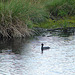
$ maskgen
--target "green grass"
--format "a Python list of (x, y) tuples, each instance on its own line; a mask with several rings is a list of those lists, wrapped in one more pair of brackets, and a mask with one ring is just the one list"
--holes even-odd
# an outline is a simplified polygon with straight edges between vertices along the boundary
[[(44, 2), (46, 10), (47, 8), (47, 13), (48, 11), (50, 15), (49, 16), (50, 18), (46, 21), (40, 24), (39, 23), (39, 27), (38, 25), (33, 25), (36, 27), (49, 28), (49, 29), (52, 28), (57, 28), (64, 27), (62, 28), (69, 27), (75, 27), (75, 0), (46, 0), (48, 1)], [(42, 0), (42, 1), (43, 1), (44, 0)]]
[[(41, 22), (43, 22), (47, 19), (45, 18), (48, 17), (48, 12), (46, 12), (46, 8), (45, 10), (44, 5), (41, 5), (41, 2), (37, 1), (37, 2), (32, 1), (34, 0), (21, 0), (23, 1), (19, 0), (12, 0), (4, 2), (2, 0), (0, 3), (0, 28), (2, 28), (1, 33), (2, 35), (7, 37), (8, 35), (10, 37), (12, 34), (12, 37), (18, 36), (16, 37), (21, 36), (25, 36), (30, 34), (32, 32), (30, 31), (33, 26), (33, 24), (37, 24)], [(9, 28), (9, 32), (7, 31)]]
[(61, 28), (71, 27), (75, 27), (75, 17), (71, 17), (65, 18), (64, 16), (64, 19), (57, 20), (57, 21), (50, 19), (49, 19), (45, 22), (42, 23), (38, 25), (34, 25), (34, 27), (38, 27), (50, 29), (59, 28), (63, 27)]
[[(5, 23), (9, 23), (9, 21), (11, 22), (18, 19), (24, 22), (25, 22), (25, 25), (26, 23), (28, 27), (31, 28), (33, 27), (33, 24), (37, 24), (43, 22), (48, 18), (50, 17), (48, 16), (53, 17), (51, 16), (55, 17), (54, 20), (55, 18), (58, 19), (65, 16), (73, 16), (75, 13), (75, 0), (21, 0), (23, 1), (19, 0), (9, 0), (11, 1), (7, 0), (5, 1), (7, 2), (3, 2), (3, 0), (0, 0), (0, 21), (1, 25), (3, 21), (1, 23), (1, 19), (2, 19), (6, 22), (3, 22), (7, 25), (9, 25)], [(49, 14), (50, 12), (50, 16)]]
[[(8, 20), (10, 15), (13, 20), (14, 20), (18, 18), (19, 19), (22, 21), (24, 21), (29, 27), (29, 23), (31, 26), (32, 23), (38, 23), (44, 21), (45, 21), (46, 17), (48, 17), (48, 12), (46, 12), (46, 8), (45, 10), (43, 3), (41, 6), (42, 1), (41, 3), (40, 0), (36, 2), (36, 0), (34, 3), (34, 0), (21, 0), (23, 1), (19, 0), (11, 0), (9, 3), (9, 1), (5, 3), (6, 2), (1, 2), (0, 6), (0, 10), (1, 12), (0, 13), (1, 17), (3, 13), (4, 17), (6, 17)], [(31, 22), (31, 24), (30, 23), (27, 22)]]
[(75, 15), (75, 0), (0, 0), (0, 27), (1, 31), (0, 34), (4, 35), (2, 36), (7, 36), (11, 37), (10, 36), (14, 37), (17, 36), (17, 37), (19, 36), (23, 36), (30, 35), (32, 30), (30, 30), (34, 27), (52, 28), (65, 27), (69, 27), (67, 26), (71, 27), (73, 26), (74, 28), (75, 22), (74, 23), (75, 19), (74, 17)]
[(75, 15), (75, 0), (48, 0), (48, 4), (47, 2), (46, 7), (47, 8), (51, 15), (58, 17), (58, 16), (61, 17), (65, 16), (69, 15), (67, 16)]

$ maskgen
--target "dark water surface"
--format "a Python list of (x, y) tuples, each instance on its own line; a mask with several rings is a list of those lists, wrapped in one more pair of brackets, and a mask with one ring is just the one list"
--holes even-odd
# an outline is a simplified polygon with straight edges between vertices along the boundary
[[(54, 32), (50, 32), (44, 33), (43, 34), (39, 36), (35, 36), (35, 38), (33, 39), (16, 39), (8, 40), (6, 39), (0, 40), (0, 75), (75, 75), (75, 37), (74, 30), (72, 33), (72, 30), (65, 33), (62, 31), (58, 30)], [(41, 55), (41, 43), (44, 43), (45, 46), (49, 46), (51, 48), (48, 50), (44, 51), (43, 55), (42, 53)]]

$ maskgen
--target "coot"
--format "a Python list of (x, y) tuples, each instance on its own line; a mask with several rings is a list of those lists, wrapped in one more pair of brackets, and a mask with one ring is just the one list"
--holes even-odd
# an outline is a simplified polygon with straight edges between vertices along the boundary
[(42, 54), (44, 49), (45, 50), (50, 49), (50, 47), (43, 47), (44, 45), (42, 42), (41, 46), (41, 50)]

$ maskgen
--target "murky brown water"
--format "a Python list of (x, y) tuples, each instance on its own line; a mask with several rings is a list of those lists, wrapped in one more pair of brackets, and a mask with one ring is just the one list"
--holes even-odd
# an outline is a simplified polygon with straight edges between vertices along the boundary
[[(3, 40), (0, 41), (0, 75), (75, 75), (75, 35), (70, 35), (66, 37), (59, 37), (58, 35), (54, 35), (58, 33), (53, 33), (47, 32), (49, 33), (44, 33), (44, 36), (37, 36), (33, 39), (28, 40), (22, 39), (5, 40), (1, 41)], [(44, 43), (44, 46), (48, 46), (51, 48), (48, 50), (44, 51), (43, 55), (42, 53), (41, 55), (41, 43)], [(11, 52), (9, 53), (8, 49), (10, 49)]]

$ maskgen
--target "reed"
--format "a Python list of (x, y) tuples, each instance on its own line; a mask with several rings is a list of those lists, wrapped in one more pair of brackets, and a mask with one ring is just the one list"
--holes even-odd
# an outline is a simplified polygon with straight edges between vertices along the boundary
[(6, 2), (2, 0), (0, 2), (0, 27), (1, 31), (0, 34), (4, 37), (23, 37), (32, 35), (33, 30), (31, 28), (33, 27), (33, 23), (37, 24), (38, 23), (42, 22), (43, 20), (44, 22), (47, 16), (47, 13), (45, 7), (44, 9), (44, 5), (41, 5), (41, 2), (37, 1), (38, 2), (34, 2), (34, 0), (21, 0), (23, 1), (19, 0), (9, 0), (11, 1), (7, 0)]

